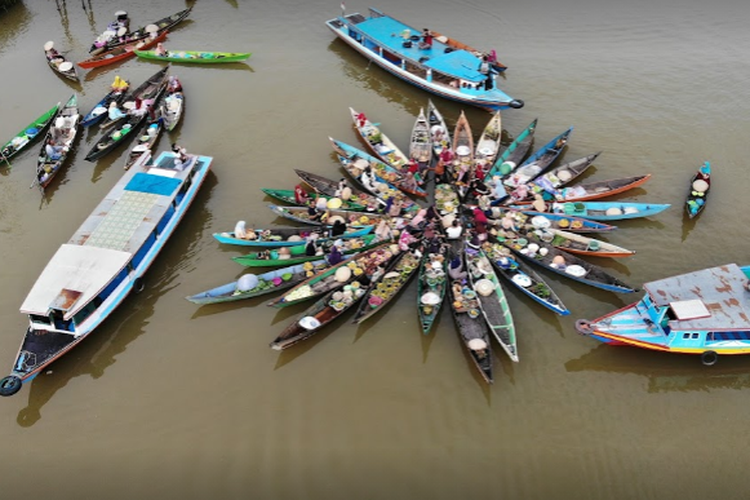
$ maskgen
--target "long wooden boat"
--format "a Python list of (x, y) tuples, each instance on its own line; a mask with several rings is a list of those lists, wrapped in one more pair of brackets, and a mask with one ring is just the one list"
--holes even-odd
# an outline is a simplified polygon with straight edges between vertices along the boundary
[(0, 148), (0, 162), (8, 164), (10, 159), (32, 143), (36, 139), (43, 136), (43, 133), (50, 124), (61, 106), (59, 102), (57, 104), (28, 125)]
[(398, 202), (401, 206), (402, 212), (412, 212), (420, 208), (414, 201), (410, 199), (398, 188), (376, 173), (376, 169), (371, 169), (371, 173), (367, 175), (366, 170), (370, 164), (366, 159), (355, 156), (345, 157), (339, 154), (337, 156), (343, 169), (362, 187), (378, 198), (387, 201), (393, 200), (392, 203)]
[(581, 319), (576, 322), (578, 332), (610, 345), (623, 345), (670, 353), (699, 355), (702, 363), (708, 366), (715, 364), (721, 355), (740, 355), (750, 353), (750, 301), (746, 285), (750, 277), (750, 266), (741, 267), (732, 263), (645, 283), (643, 287), (645, 294), (641, 300), (591, 321)]
[(237, 238), (234, 232), (213, 233), (213, 237), (221, 243), (240, 246), (261, 247), (269, 247), (298, 246), (305, 245), (305, 239), (314, 234), (320, 235), (316, 242), (321, 245), (333, 240), (359, 237), (371, 233), (374, 227), (370, 226), (347, 230), (344, 234), (331, 238), (327, 237), (331, 227), (316, 226), (318, 227), (292, 228), (285, 227), (281, 228), (249, 229), (257, 236), (253, 239)]
[(552, 203), (550, 209), (551, 213), (562, 215), (580, 217), (595, 221), (612, 221), (648, 217), (655, 215), (665, 210), (671, 206), (670, 204), (655, 204), (613, 201), (609, 202), (584, 201), (580, 202)]
[(332, 146), (340, 155), (353, 160), (360, 158), (368, 162), (373, 171), (380, 177), (400, 190), (418, 197), (427, 197), (427, 192), (417, 185), (415, 181), (410, 185), (405, 176), (398, 170), (390, 165), (383, 162), (374, 156), (355, 147), (338, 140), (329, 137)]
[(447, 245), (442, 245), (438, 253), (434, 254), (426, 254), (420, 265), (417, 290), (417, 301), (418, 315), (423, 334), (429, 334), (435, 321), (438, 316), (445, 298), (447, 286)]
[(473, 164), (474, 156), (474, 143), (473, 136), (470, 124), (463, 110), (462, 110), (456, 123), (453, 133), (453, 152), (455, 156), (455, 162), (456, 166), (462, 163)]
[[(299, 206), (295, 199), (294, 190), (282, 189), (260, 188), (264, 193), (269, 196), (285, 203)], [(366, 206), (348, 201), (344, 202), (340, 198), (336, 197), (328, 196), (316, 193), (315, 198), (310, 199), (314, 201), (317, 197), (322, 198), (328, 202), (334, 199), (341, 201), (340, 209), (345, 210), (362, 211), (366, 209)]]
[(512, 171), (509, 175), (504, 178), (504, 184), (510, 188), (514, 188), (532, 181), (537, 177), (546, 171), (560, 154), (566, 145), (570, 135), (573, 131), (573, 127), (570, 128), (553, 139), (526, 159), (522, 165)]
[(481, 163), (486, 172), (493, 166), (498, 154), (501, 142), (502, 134), (502, 118), (499, 110), (493, 114), (483, 130), (481, 135), (475, 146), (474, 159), (477, 164)]
[(364, 113), (357, 111), (351, 107), (349, 107), (351, 117), (355, 128), (362, 139), (373, 153), (382, 161), (402, 174), (406, 173), (405, 169), (408, 162), (409, 158), (388, 136), (384, 134), (378, 125), (369, 120)]
[[(309, 256), (305, 254), (305, 246), (294, 246), (292, 247), (275, 247), (232, 258), (235, 262), (247, 267), (272, 267), (302, 263), (319, 259), (320, 256), (315, 255)], [(361, 237), (345, 239), (341, 253), (345, 255), (364, 251), (379, 245), (383, 243), (375, 234), (369, 234)]]
[(424, 90), (448, 99), (494, 111), (505, 107), (520, 108), (525, 104), (521, 100), (512, 98), (498, 88), (493, 75), (491, 90), (484, 89), (488, 77), (479, 71), (481, 59), (469, 51), (452, 47), (435, 37), (429, 49), (421, 49), (413, 39), (419, 31), (371, 7), (368, 16), (356, 13), (331, 19), (325, 25), (344, 42), (365, 57), (390, 73)]
[(428, 99), (427, 114), (428, 124), (429, 122), (433, 151), (435, 156), (439, 156), (443, 149), (452, 147), (452, 142), (449, 129), (442, 115), (431, 100), (432, 99)]
[(164, 125), (167, 131), (173, 131), (181, 119), (184, 113), (185, 101), (185, 97), (182, 85), (178, 78), (170, 74), (167, 85), (166, 94), (160, 107), (160, 112), (164, 119)]
[[(129, 112), (118, 125), (104, 132), (95, 145), (88, 153), (84, 159), (88, 161), (94, 161), (104, 156), (126, 142), (135, 135), (146, 120), (148, 116), (148, 112), (134, 113)], [(162, 77), (161, 81), (157, 82), (156, 81), (142, 92), (138, 97), (144, 101), (149, 100), (153, 101), (151, 105), (154, 109), (158, 109), (159, 102), (165, 90), (166, 82), (166, 77)]]
[(697, 216), (704, 208), (711, 186), (711, 170), (710, 163), (706, 161), (698, 170), (691, 180), (690, 185), (690, 190), (687, 197), (685, 205), (687, 216), (692, 219)]
[(385, 308), (418, 272), (423, 255), (421, 249), (401, 252), (385, 269), (378, 279), (373, 280), (354, 317), (353, 323), (360, 324)]
[(538, 119), (534, 119), (513, 141), (497, 158), (489, 173), (489, 177), (498, 176), (508, 176), (516, 167), (522, 163), (532, 146)]
[[(190, 13), (193, 7), (190, 7), (174, 14), (127, 33), (126, 35), (120, 38), (112, 38), (102, 44), (93, 44), (89, 50), (90, 54), (97, 55), (109, 51), (117, 47), (147, 38), (153, 33), (159, 34), (165, 31), (170, 30), (185, 19)], [(154, 25), (158, 28), (154, 32), (148, 27)]]
[(208, 174), (212, 157), (193, 155), (187, 163), (176, 166), (174, 154), (167, 152), (161, 154), (153, 165), (145, 165), (149, 155), (144, 155), (143, 162), (126, 172), (69, 240), (58, 249), (44, 269), (21, 306), (21, 313), (28, 315), (29, 324), (9, 376), (0, 381), (0, 395), (8, 396), (17, 392), (23, 383), (32, 379), (54, 361), (63, 356), (95, 330), (132, 291), (139, 292), (144, 288), (144, 275), (182, 219)]
[(592, 238), (579, 234), (553, 228), (550, 228), (539, 231), (538, 237), (559, 249), (575, 254), (596, 257), (610, 257), (615, 258), (631, 256), (637, 252), (604, 241)]
[(80, 83), (80, 80), (76, 72), (75, 67), (71, 61), (61, 54), (56, 52), (54, 55), (50, 56), (45, 47), (45, 56), (48, 64), (53, 71), (60, 76), (73, 82)]
[(510, 359), (515, 362), (519, 361), (516, 333), (512, 315), (504, 291), (488, 258), (481, 249), (474, 249), (466, 244), (465, 249), (465, 259), (467, 267), (469, 281), (480, 304), (480, 309), (488, 327)]
[(333, 266), (328, 267), (319, 271), (274, 300), (267, 304), (270, 306), (281, 308), (285, 307), (326, 294), (347, 284), (365, 277), (367, 281), (374, 280), (380, 266), (386, 266), (397, 254), (398, 247), (393, 245), (388, 241), (363, 252), (353, 254), (347, 259)]
[(431, 30), (433, 36), (437, 40), (445, 44), (452, 49), (465, 50), (480, 58), (484, 55), (494, 55), (489, 62), (490, 62), (492, 69), (498, 72), (504, 72), (508, 67), (496, 59), (496, 54), (494, 54), (494, 50), (484, 52), (474, 48), (464, 43), (446, 36), (438, 32)]
[(523, 293), (539, 304), (562, 316), (570, 315), (570, 312), (548, 283), (528, 264), (522, 260), (514, 258), (512, 251), (502, 244), (486, 242), (482, 248), (494, 267), (497, 273)]
[(124, 167), (125, 170), (129, 169), (145, 151), (152, 152), (154, 145), (158, 140), (164, 128), (164, 121), (157, 110), (157, 118), (149, 121), (144, 131), (139, 137), (135, 146), (132, 147), (126, 160)]
[(89, 69), (113, 64), (125, 60), (134, 56), (136, 50), (144, 50), (149, 48), (164, 40), (168, 33), (168, 29), (161, 32), (143, 39), (121, 45), (77, 63), (78, 67)]
[(516, 228), (521, 227), (528, 223), (539, 229), (551, 228), (555, 228), (577, 233), (606, 232), (616, 229), (616, 226), (611, 225), (601, 222), (590, 220), (584, 218), (546, 212), (539, 212), (532, 210), (521, 209), (521, 211), (502, 207), (492, 207), (491, 211), (494, 218), (501, 218), (511, 213), (516, 223)]
[(274, 270), (258, 275), (250, 273), (244, 275), (237, 281), (222, 285), (200, 293), (186, 297), (188, 301), (201, 305), (235, 301), (256, 297), (288, 289), (309, 278), (308, 273), (313, 273), (328, 267), (328, 262), (322, 259), (316, 261), (308, 262)]
[[(156, 94), (154, 93), (165, 84), (169, 67), (167, 66), (158, 71), (136, 88), (132, 90), (118, 102), (133, 102), (137, 99), (144, 100)], [(125, 113), (125, 115), (120, 118), (113, 120), (107, 116), (100, 124), (100, 130), (106, 130), (119, 123), (125, 119), (129, 113)]]
[[(273, 350), (283, 350), (311, 337), (316, 333), (342, 315), (361, 300), (365, 292), (365, 285), (358, 280), (345, 286), (343, 291), (331, 291), (325, 296), (316, 302), (283, 330), (269, 345)], [(343, 296), (342, 300), (336, 300), (335, 295), (340, 292)], [(343, 295), (344, 291), (350, 293), (347, 295)]]
[[(486, 321), (481, 316), (481, 307), (474, 291), (469, 286), (468, 278), (453, 279), (449, 277), (449, 297), (450, 307), (460, 340), (480, 374), (487, 383), (493, 383), (492, 356), (489, 333), (489, 328)], [(464, 262), (464, 245), (462, 240), (452, 240), (448, 255), (449, 262), (456, 259)]]
[(561, 189), (555, 193), (555, 199), (560, 202), (589, 201), (611, 196), (622, 193), (640, 186), (651, 178), (651, 174), (645, 174), (623, 178), (611, 179), (580, 184)]
[[(78, 109), (77, 95), (73, 94), (63, 107), (59, 110), (46, 135), (38, 157), (34, 183), (42, 189), (46, 188), (54, 177), (64, 164), (75, 141), (78, 132), (80, 115)], [(47, 144), (59, 151), (51, 156), (47, 150)]]
[(553, 193), (558, 189), (570, 183), (582, 175), (594, 162), (601, 152), (597, 152), (561, 165), (541, 175), (529, 184), (531, 190), (530, 194), (537, 192), (543, 192), (545, 191)]
[(332, 219), (339, 217), (350, 227), (360, 227), (376, 225), (382, 220), (391, 221), (390, 217), (383, 214), (377, 214), (365, 212), (359, 212), (339, 210), (326, 210), (329, 215), (328, 220), (313, 220), (311, 219), (307, 208), (302, 207), (284, 206), (284, 207), (272, 204), (267, 206), (279, 216), (305, 224), (314, 225), (332, 224)]
[(342, 193), (339, 189), (339, 182), (313, 173), (297, 169), (294, 169), (295, 172), (301, 180), (318, 193), (324, 195), (332, 197), (339, 197), (343, 199), (346, 197), (348, 202), (375, 208), (385, 204), (385, 201), (347, 184), (348, 193)]
[(121, 80), (118, 75), (113, 83), (109, 92), (85, 115), (81, 121), (81, 125), (84, 127), (95, 125), (107, 117), (108, 109), (111, 102), (116, 102), (119, 106), (127, 94), (127, 90), (129, 86), (128, 82)]
[(563, 276), (590, 286), (618, 293), (631, 293), (637, 290), (596, 266), (583, 259), (548, 244), (544, 242), (531, 233), (527, 233), (520, 237), (501, 242), (521, 257), (532, 263), (536, 264)]
[(142, 59), (156, 61), (166, 61), (179, 63), (200, 64), (210, 64), (233, 63), (245, 61), (251, 56), (251, 53), (217, 52), (207, 51), (171, 50), (166, 52), (166, 55), (162, 56), (158, 55), (155, 50), (139, 50), (135, 50), (135, 55)]
[(92, 46), (97, 47), (103, 47), (105, 44), (118, 36), (123, 36), (127, 33), (130, 26), (130, 20), (125, 11), (118, 11), (114, 20), (108, 23), (106, 30), (99, 34), (92, 43)]
[(420, 107), (420, 109), (411, 132), (409, 150), (409, 158), (417, 162), (421, 168), (427, 167), (431, 164), (433, 147), (431, 139), (430, 126), (425, 114), (424, 109)]

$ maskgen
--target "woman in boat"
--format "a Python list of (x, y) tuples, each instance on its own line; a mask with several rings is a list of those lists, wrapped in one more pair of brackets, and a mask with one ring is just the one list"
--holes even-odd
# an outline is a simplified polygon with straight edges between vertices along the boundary
[(244, 239), (248, 240), (255, 239), (257, 235), (253, 229), (246, 229), (246, 222), (243, 220), (241, 220), (236, 223), (234, 230), (234, 238)]
[(493, 75), (491, 65), (487, 55), (484, 55), (479, 65), (478, 70), (481, 74), (485, 76), (484, 89), (487, 90), (491, 90), (493, 87)]
[(305, 247), (305, 256), (314, 256), (318, 254), (318, 249), (315, 241), (319, 238), (317, 233), (312, 233), (307, 237)]
[(156, 48), (154, 51), (154, 54), (159, 57), (165, 57), (167, 56), (167, 52), (162, 42), (158, 42)]
[(342, 235), (347, 231), (347, 226), (345, 222), (338, 218), (334, 222), (331, 229), (331, 237), (337, 237)]
[(116, 101), (112, 101), (109, 106), (108, 111), (108, 119), (113, 121), (118, 120), (124, 117), (126, 114), (119, 109)]
[(397, 217), (400, 215), (403, 204), (403, 202), (399, 199), (394, 199), (387, 213), (389, 216), (393, 217)]
[(45, 152), (49, 159), (56, 161), (60, 159), (64, 150), (64, 147), (56, 144), (54, 142), (51, 138), (45, 146)]
[(171, 148), (172, 152), (176, 154), (176, 159), (180, 164), (185, 163), (188, 159), (188, 155), (184, 147), (180, 146), (176, 143), (172, 143)]
[(167, 91), (169, 93), (182, 92), (183, 89), (180, 81), (174, 75), (170, 75), (168, 80)]
[(428, 28), (424, 28), (423, 30), (421, 43), (419, 44), (419, 48), (423, 50), (427, 50), (432, 48), (433, 36), (431, 32)]
[(448, 268), (448, 274), (452, 280), (462, 280), (467, 277), (467, 272), (463, 268), (463, 262), (460, 256), (455, 256), (451, 261)]
[(295, 203), (301, 206), (306, 206), (309, 200), (309, 197), (306, 191), (302, 188), (301, 184), (297, 184), (294, 189), (294, 195)]
[(412, 247), (420, 241), (416, 238), (405, 228), (400, 233), (398, 246), (401, 251), (408, 251)]
[(360, 128), (364, 127), (367, 121), (366, 115), (362, 112), (360, 112), (356, 117), (357, 126)]
[(315, 205), (311, 203), (308, 207), (307, 214), (309, 219), (312, 221), (316, 222), (321, 220), (324, 214), (324, 213), (318, 210)]
[(344, 258), (340, 250), (339, 246), (339, 242), (341, 242), (341, 246), (343, 246), (342, 240), (338, 240), (331, 246), (330, 252), (326, 258), (328, 264), (332, 266), (338, 264), (344, 260)]
[(460, 238), (463, 232), (463, 228), (460, 223), (458, 219), (454, 219), (451, 224), (451, 226), (446, 229), (446, 234), (448, 239), (456, 240)]
[(381, 220), (375, 230), (375, 234), (377, 235), (379, 240), (384, 241), (390, 239), (392, 235), (392, 231), (385, 219), (381, 219)]

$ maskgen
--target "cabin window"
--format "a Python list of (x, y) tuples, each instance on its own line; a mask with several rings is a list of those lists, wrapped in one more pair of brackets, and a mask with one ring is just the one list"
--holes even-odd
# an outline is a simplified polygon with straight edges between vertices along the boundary
[(103, 302), (101, 295), (96, 297), (82, 309), (73, 317), (73, 322), (78, 325), (87, 319)]
[(698, 339), (699, 337), (699, 333), (693, 333), (691, 337), (693, 339)]
[(380, 46), (375, 43), (371, 40), (366, 38), (363, 41), (363, 43), (364, 47), (375, 53), (380, 54)]
[(51, 323), (50, 318), (49, 318), (45, 316), (34, 315), (30, 315), (30, 319), (32, 323), (38, 323), (46, 325), (51, 325)]
[(390, 62), (395, 65), (400, 66), (402, 62), (401, 58), (399, 57), (395, 54), (384, 50), (382, 53), (383, 58), (387, 61)]
[(682, 338), (685, 339), (689, 339), (690, 337), (690, 333), (683, 333), (683, 334)]
[(404, 69), (410, 73), (415, 75), (422, 79), (426, 79), (427, 73), (427, 69), (420, 64), (419, 65), (409, 61), (406, 61), (405, 67)]

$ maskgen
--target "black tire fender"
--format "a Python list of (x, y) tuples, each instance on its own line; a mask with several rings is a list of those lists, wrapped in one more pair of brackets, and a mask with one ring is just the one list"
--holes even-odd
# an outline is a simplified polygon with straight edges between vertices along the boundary
[(589, 321), (585, 319), (580, 319), (575, 322), (575, 327), (578, 333), (582, 335), (591, 335), (594, 331)]
[(136, 293), (140, 293), (145, 289), (145, 285), (144, 280), (140, 277), (139, 277), (134, 280), (133, 285), (133, 291)]
[(708, 350), (703, 352), (700, 357), (701, 361), (704, 366), (711, 366), (715, 365), (718, 360), (718, 353), (712, 350)]
[(20, 378), (13, 375), (9, 375), (0, 380), (0, 395), (5, 397), (13, 395), (19, 391), (22, 386), (22, 382)]

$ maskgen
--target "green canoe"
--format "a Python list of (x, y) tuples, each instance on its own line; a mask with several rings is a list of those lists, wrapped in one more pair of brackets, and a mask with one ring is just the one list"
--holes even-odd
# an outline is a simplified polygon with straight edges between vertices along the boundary
[[(294, 190), (263, 188), (262, 188), (261, 189), (264, 193), (276, 199), (292, 205), (297, 205), (294, 194)], [(340, 209), (345, 210), (362, 211), (366, 209), (366, 206), (348, 201), (341, 201)], [(330, 200), (335, 197), (323, 195), (317, 195), (313, 193), (308, 195), (313, 199), (317, 196)]]
[[(305, 252), (305, 246), (286, 247), (267, 249), (263, 251), (232, 258), (235, 262), (247, 267), (272, 267), (296, 264), (320, 259), (319, 255), (308, 256)], [(344, 240), (344, 248), (341, 253), (344, 255), (367, 250), (384, 242), (378, 239), (377, 235), (369, 234), (361, 237)]]
[(0, 162), (7, 161), (27, 146), (32, 143), (34, 139), (43, 135), (42, 133), (51, 122), (62, 103), (58, 103), (26, 127), (14, 137), (0, 148)]
[(222, 63), (230, 63), (244, 61), (250, 57), (251, 53), (212, 52), (196, 51), (167, 51), (167, 56), (157, 56), (154, 50), (144, 51), (135, 50), (135, 53), (139, 58), (152, 60), (176, 62), (181, 63), (213, 64)]

